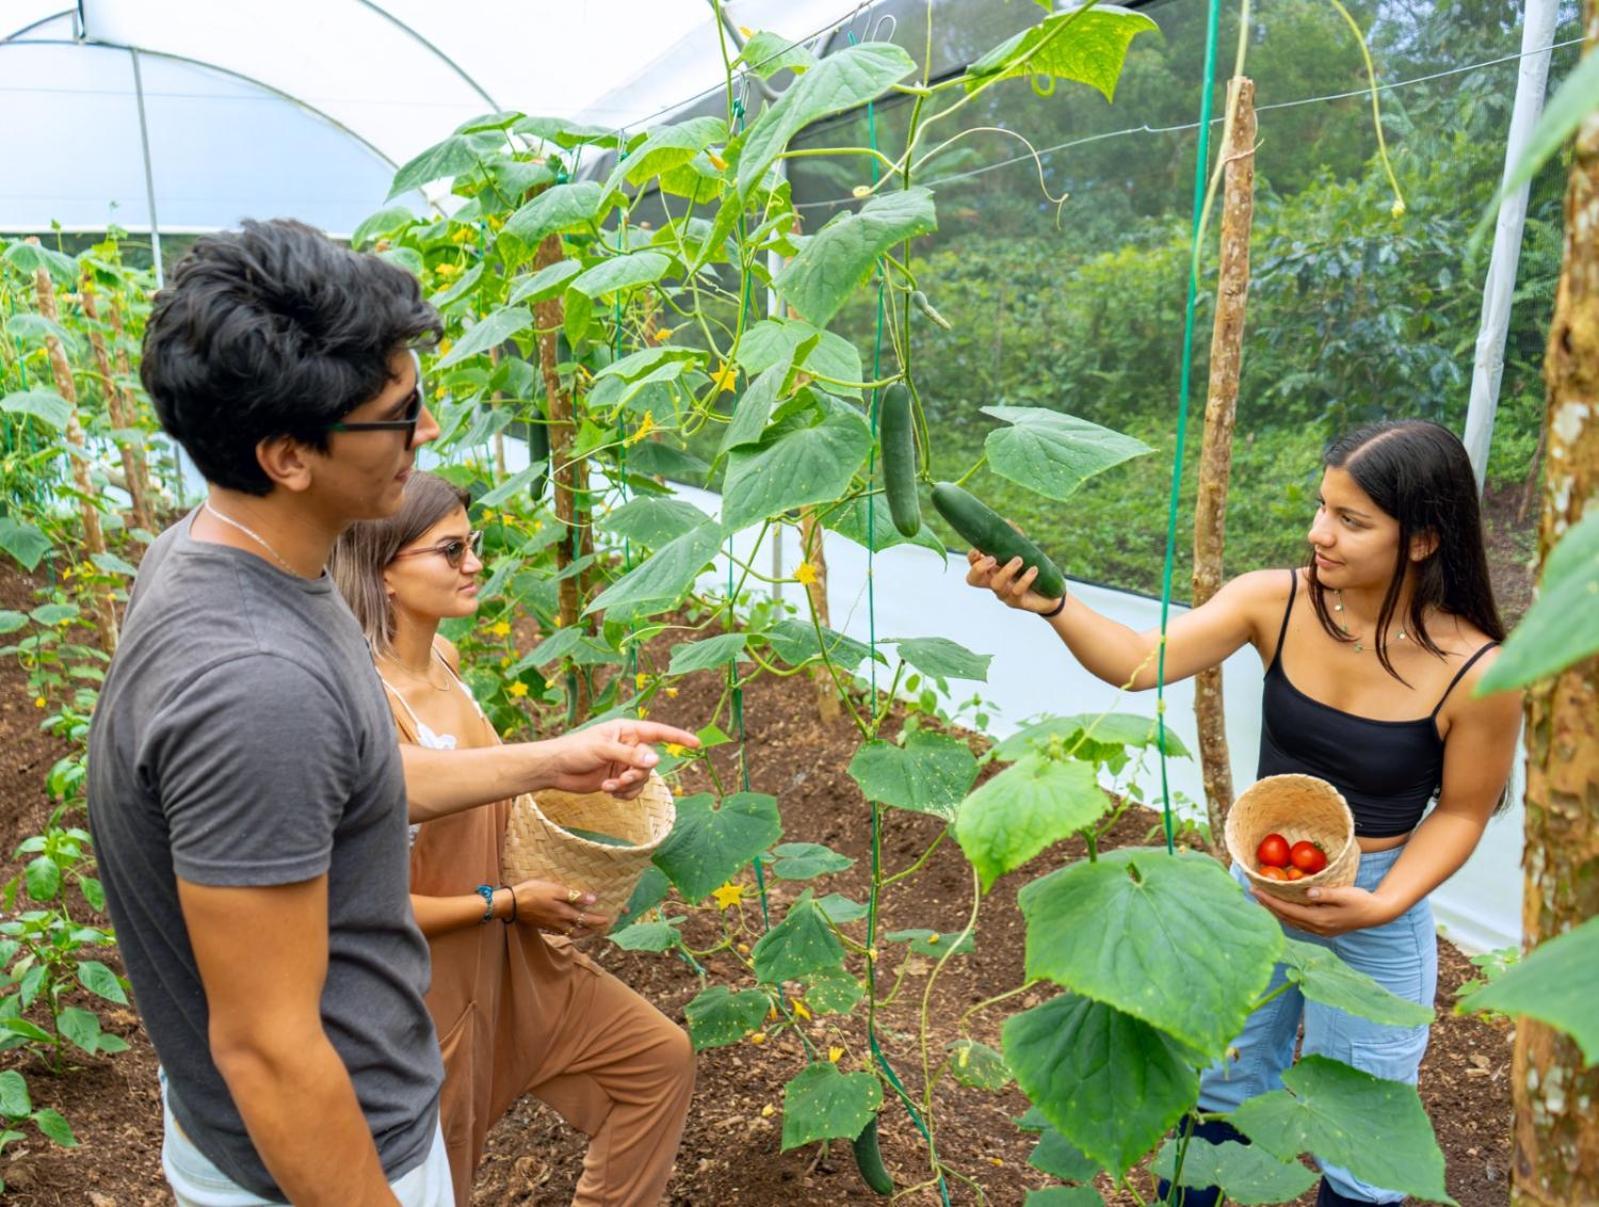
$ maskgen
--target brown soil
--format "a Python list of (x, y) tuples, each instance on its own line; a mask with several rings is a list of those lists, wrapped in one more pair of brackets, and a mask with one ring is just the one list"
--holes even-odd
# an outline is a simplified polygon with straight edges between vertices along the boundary
[[(864, 1189), (846, 1146), (780, 1153), (782, 1086), (806, 1061), (795, 1035), (783, 1032), (761, 1047), (746, 1043), (701, 1054), (698, 1089), (668, 1195), (672, 1204), (826, 1205), (881, 1201)], [(16, 1204), (115, 1207), (169, 1202), (159, 1165), (161, 1127), (152, 1050), (131, 1013), (113, 1010), (107, 1024), (133, 1044), (128, 1053), (86, 1060), (58, 1076), (31, 1063), (23, 1064), (36, 1105), (56, 1106), (70, 1119), (82, 1146), (63, 1151), (32, 1132), (0, 1154), (0, 1174)], [(756, 684), (746, 702), (752, 787), (778, 796), (788, 837), (825, 843), (857, 860), (850, 870), (815, 884), (863, 901), (869, 877), (870, 812), (845, 769), (856, 743), (848, 722), (819, 723), (810, 684), (798, 677)], [(1441, 942), (1438, 1020), (1422, 1074), (1421, 1093), (1447, 1158), (1449, 1191), (1465, 1207), (1499, 1207), (1508, 1201), (1510, 1027), (1452, 1016), (1453, 990), (1475, 970), (1452, 946)], [(946, 1077), (935, 1095), (937, 1143), (946, 1163), (983, 1186), (989, 1203), (1012, 1206), (1049, 1179), (1026, 1164), (1033, 1141), (1011, 1123), (1027, 1106), (1015, 1089), (994, 1096), (954, 1085)], [(1001, 881), (981, 904), (975, 953), (951, 960), (931, 994), (932, 1052), (941, 1052), (967, 1007), (1022, 983), (1024, 928), (1014, 897), (1021, 884), (1082, 851), (1074, 840)], [(557, 1204), (569, 1201), (582, 1160), (583, 1139), (535, 1100), (525, 1099), (492, 1131), (473, 1201), (482, 1204)], [(20, 865), (9, 853), (49, 812), (39, 781), (65, 747), (37, 731), (38, 718), (14, 659), (0, 659), (0, 841), (0, 876), (11, 877)], [(918, 875), (887, 891), (882, 927), (961, 930), (972, 906), (973, 885), (960, 851), (946, 842)], [(675, 1019), (702, 984), (680, 959), (599, 946), (597, 954), (607, 966)], [(878, 1015), (883, 1050), (910, 1087), (920, 1085), (917, 1018), (930, 964), (917, 959), (893, 1005)], [(927, 1178), (926, 1149), (903, 1110), (891, 1105), (883, 1114), (882, 1145), (887, 1165), (902, 1187)], [(884, 862), (893, 870), (908, 866), (938, 835), (937, 819), (886, 810), (883, 827)], [(860, 1012), (842, 1021), (825, 1016), (805, 1024), (814, 1045), (844, 1047), (844, 1065), (864, 1068)], [(658, 716), (694, 726), (707, 720), (720, 686), (700, 674)], [(993, 1045), (1004, 1013), (1044, 1000), (1044, 991), (1032, 991), (972, 1018), (970, 1034)], [(1107, 846), (1146, 842), (1155, 817), (1138, 809), (1120, 820)], [(692, 914), (683, 930), (691, 946), (707, 949), (720, 936), (714, 908)], [(0, 607), (29, 607), (28, 581), (0, 565)], [(802, 887), (778, 881), (770, 887), (774, 913)], [(705, 960), (712, 977), (736, 971), (724, 955)], [(975, 1203), (977, 1196), (957, 1181), (950, 1189), (954, 1203)], [(885, 989), (893, 980), (903, 948), (883, 968)], [(758, 928), (758, 905), (745, 905), (745, 922)], [(724, 778), (733, 772), (729, 751), (717, 760)], [(930, 1189), (904, 1201), (937, 1203)]]

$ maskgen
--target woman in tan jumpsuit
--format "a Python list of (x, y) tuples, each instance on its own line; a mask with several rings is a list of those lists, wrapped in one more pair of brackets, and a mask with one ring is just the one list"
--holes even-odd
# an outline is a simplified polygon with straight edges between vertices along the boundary
[[(432, 950), (432, 983), (426, 998), (439, 1036), (446, 1073), (440, 1109), (458, 1205), (466, 1207), (489, 1127), (524, 1093), (534, 1094), (591, 1138), (574, 1204), (636, 1207), (659, 1202), (671, 1171), (694, 1083), (694, 1054), (684, 1031), (574, 947), (570, 937), (605, 933), (612, 919), (583, 910), (593, 898), (566, 886), (533, 880), (506, 887), (499, 878), (510, 800), (412, 826), (411, 881), (414, 915)], [(389, 519), (355, 524), (333, 551), (332, 573), (369, 639), (403, 741), (439, 748), (465, 748), (495, 744), (499, 738), (458, 676), (454, 648), (436, 633), (441, 619), (475, 613), (479, 561), (467, 518), (466, 495), (433, 474), (411, 474), (400, 511)]]

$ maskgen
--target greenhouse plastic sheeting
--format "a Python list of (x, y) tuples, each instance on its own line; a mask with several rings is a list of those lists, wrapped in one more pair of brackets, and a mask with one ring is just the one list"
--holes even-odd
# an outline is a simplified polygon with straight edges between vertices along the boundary
[[(109, 218), (131, 230), (149, 225), (131, 48), (139, 50), (157, 211), (162, 228), (219, 228), (249, 216), (291, 215), (344, 234), (384, 202), (395, 169), (469, 119), (499, 109), (558, 116), (616, 129), (638, 130), (722, 82), (722, 44), (705, 0), (659, 0), (625, 6), (570, 0), (555, 2), (377, 0), (81, 0), (76, 12), (59, 1), (23, 0), (0, 8), (0, 161), (16, 166), (0, 194), (0, 231), (46, 229), (52, 219), (70, 227), (101, 228)], [(830, 32), (863, 6), (838, 0), (733, 0), (725, 7), (734, 26), (770, 30), (799, 41)]]

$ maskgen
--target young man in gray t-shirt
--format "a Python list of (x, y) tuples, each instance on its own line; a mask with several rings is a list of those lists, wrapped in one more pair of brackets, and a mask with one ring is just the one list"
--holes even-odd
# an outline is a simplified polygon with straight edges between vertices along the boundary
[(90, 735), (89, 811), (110, 910), (143, 1019), (162, 1064), (167, 1115), (163, 1164), (180, 1204), (213, 1207), (279, 1202), (449, 1207), (452, 1191), (436, 1117), (442, 1062), (426, 1007), (429, 956), (408, 904), (407, 824), (544, 787), (637, 793), (656, 757), (648, 742), (697, 743), (675, 728), (621, 720), (549, 741), (458, 752), (400, 746), (366, 645), (323, 567), (333, 542), (349, 523), (394, 512), (417, 446), (437, 436), (410, 348), (439, 334), (439, 318), (406, 271), (341, 248), (301, 224), (277, 221), (199, 240), (155, 301), (140, 373), (165, 430), (183, 445), (210, 484), (206, 501), (147, 550)]

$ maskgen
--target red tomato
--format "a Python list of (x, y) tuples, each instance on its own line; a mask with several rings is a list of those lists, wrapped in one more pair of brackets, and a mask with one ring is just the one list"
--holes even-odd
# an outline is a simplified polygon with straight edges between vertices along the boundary
[(1285, 870), (1286, 879), (1289, 881), (1297, 881), (1305, 878), (1306, 873), (1296, 866), (1291, 866)]
[(1290, 863), (1290, 845), (1281, 834), (1271, 833), (1264, 838), (1257, 849), (1257, 860), (1264, 867), (1284, 868)]
[(1273, 865), (1262, 865), (1262, 867), (1259, 874), (1264, 878), (1276, 881), (1287, 881), (1289, 878), (1288, 874), (1283, 868)]
[(1291, 863), (1305, 874), (1310, 875), (1320, 872), (1327, 866), (1327, 857), (1319, 846), (1309, 841), (1301, 841), (1293, 845), (1289, 856)]

